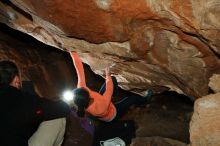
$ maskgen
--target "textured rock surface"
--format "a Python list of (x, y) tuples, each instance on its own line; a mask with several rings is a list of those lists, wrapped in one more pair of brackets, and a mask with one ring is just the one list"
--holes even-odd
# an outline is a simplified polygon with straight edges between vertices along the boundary
[(219, 128), (220, 122), (220, 98), (220, 93), (215, 93), (217, 94), (212, 94), (199, 99), (195, 102), (194, 111), (190, 125), (190, 136), (191, 146), (219, 146), (220, 144), (220, 138), (219, 140), (220, 134), (220, 126)]
[(220, 74), (213, 74), (213, 75), (210, 79), (209, 86), (215, 93), (220, 92)]
[(213, 73), (219, 73), (220, 67), (219, 59), (220, 49), (220, 18), (219, 10), (220, 4), (220, 0), (181, 0), (177, 1), (163, 0), (159, 1), (147, 0), (131, 0), (127, 1), (117, 0), (84, 0), (83, 2), (79, 0), (67, 0), (64, 2), (60, 0), (44, 0), (40, 1), (32, 0), (14, 0), (7, 3), (0, 2), (0, 21), (16, 29), (24, 32), (47, 44), (54, 46), (60, 49), (69, 49), (77, 51), (83, 59), (85, 63), (89, 64), (93, 71), (98, 74), (103, 74), (103, 69), (114, 63), (118, 64), (113, 68), (121, 87), (132, 92), (141, 93), (149, 87), (153, 88), (155, 92), (160, 92), (168, 89), (183, 93), (192, 97), (200, 97), (208, 94), (208, 82)]
[(166, 92), (161, 95), (153, 96), (151, 103), (146, 106), (146, 108), (135, 108), (130, 111), (127, 116), (123, 117), (125, 118), (129, 118), (134, 119), (137, 125), (136, 136), (137, 137), (153, 137), (155, 136), (164, 137), (177, 140), (186, 143), (190, 143), (189, 138), (189, 124), (193, 111), (193, 104), (190, 100), (183, 96), (178, 95), (171, 92)]
[(168, 139), (170, 138), (154, 137), (147, 137), (143, 138), (137, 138), (133, 139), (132, 144), (129, 146), (187, 146), (187, 144), (180, 142), (176, 140)]
[(65, 88), (66, 87), (75, 87), (76, 78), (74, 78), (74, 74), (73, 70), (70, 70), (69, 66), (72, 66), (71, 62), (69, 62), (67, 58), (69, 55), (64, 53), (61, 51), (45, 45), (33, 39), (29, 38), (24, 34), (20, 32), (12, 31), (6, 27), (0, 24), (0, 59), (8, 59), (13, 61), (17, 64), (21, 71), (23, 81), (24, 80), (30, 80), (34, 82), (36, 89), (41, 96), (53, 98), (60, 96)]

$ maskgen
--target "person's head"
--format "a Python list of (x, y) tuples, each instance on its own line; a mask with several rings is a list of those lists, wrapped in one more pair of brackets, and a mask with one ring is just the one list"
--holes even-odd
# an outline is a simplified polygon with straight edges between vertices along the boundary
[(14, 62), (6, 60), (2, 61), (0, 61), (0, 84), (7, 85), (9, 85), (15, 87), (19, 89), (21, 88), (21, 79), (20, 77), (18, 68)]
[(77, 110), (77, 114), (79, 117), (83, 117), (85, 115), (85, 111), (88, 107), (90, 103), (91, 99), (89, 95), (89, 93), (86, 89), (82, 88), (77, 88), (73, 90), (74, 98), (73, 103), (74, 101), (74, 103), (77, 107), (76, 106)]

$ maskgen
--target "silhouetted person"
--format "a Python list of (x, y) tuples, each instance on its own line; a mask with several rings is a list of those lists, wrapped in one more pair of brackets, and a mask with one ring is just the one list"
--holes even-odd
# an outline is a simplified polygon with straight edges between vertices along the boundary
[(41, 98), (36, 94), (29, 94), (31, 93), (21, 91), (22, 84), (20, 74), (16, 64), (10, 61), (0, 61), (0, 95), (1, 103), (0, 101), (1, 129), (1, 140), (0, 145), (5, 146), (50, 146), (61, 145), (65, 129), (66, 116), (68, 116), (70, 112), (70, 109), (68, 105), (62, 101), (52, 101), (45, 98)]

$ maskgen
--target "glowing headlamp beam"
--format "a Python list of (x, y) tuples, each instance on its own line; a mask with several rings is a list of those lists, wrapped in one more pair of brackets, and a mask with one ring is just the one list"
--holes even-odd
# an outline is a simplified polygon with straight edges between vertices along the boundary
[(74, 95), (72, 91), (68, 90), (67, 90), (63, 92), (63, 99), (64, 101), (69, 102), (73, 101)]

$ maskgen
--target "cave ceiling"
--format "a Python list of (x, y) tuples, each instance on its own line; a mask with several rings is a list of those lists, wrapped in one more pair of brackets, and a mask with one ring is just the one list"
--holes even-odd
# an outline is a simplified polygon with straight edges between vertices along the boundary
[(120, 87), (126, 90), (141, 94), (148, 88), (152, 88), (156, 92), (161, 92), (165, 90), (171, 90), (188, 95), (189, 97), (196, 98), (209, 94), (209, 79), (214, 75), (220, 73), (220, 0), (180, 0), (176, 1), (166, 0), (82, 0), (43, 0), (39, 1), (33, 0), (15, 0), (9, 1), (5, 0), (0, 2), (0, 22), (29, 35), (44, 43), (52, 46), (58, 49), (66, 51), (70, 50), (77, 51), (84, 63), (88, 64), (95, 73), (103, 76), (105, 68), (111, 66), (113, 74), (117, 77)]

